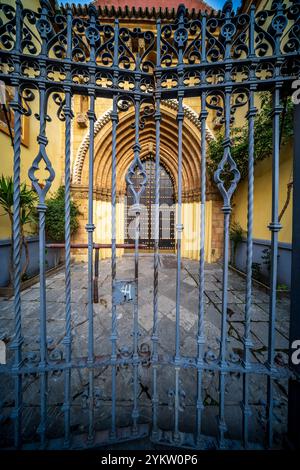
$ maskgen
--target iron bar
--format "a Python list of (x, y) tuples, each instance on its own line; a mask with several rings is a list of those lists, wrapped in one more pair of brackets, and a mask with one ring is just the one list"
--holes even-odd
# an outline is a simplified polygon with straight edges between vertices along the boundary
[[(21, 162), (21, 100), (19, 86), (20, 60), (17, 54), (14, 58), (15, 62), (15, 76), (12, 83), (15, 88), (14, 102), (11, 104), (14, 111), (14, 135), (13, 148), (14, 152), (13, 173), (13, 232), (12, 236), (13, 240), (13, 264), (14, 308), (15, 332), (12, 348), (14, 351), (14, 366), (12, 371), (14, 375), (14, 389), (15, 394), (14, 413), (14, 439), (15, 447), (19, 448), (21, 444), (22, 435), (22, 409), (23, 405), (22, 386), (22, 375), (18, 373), (22, 363), (22, 346), (23, 342), (22, 331), (21, 293), (21, 260), (22, 250), (21, 235), (20, 212), (20, 184)], [(16, 31), (15, 52), (18, 53), (21, 45), (22, 3), (18, 0), (16, 2)]]
[(251, 338), (251, 333), (250, 329), (251, 325), (252, 293), (252, 273), (253, 251), (253, 210), (254, 188), (254, 126), (256, 111), (257, 111), (254, 105), (254, 90), (251, 88), (249, 99), (249, 108), (247, 116), (248, 120), (249, 145), (248, 154), (248, 197), (247, 220), (247, 236), (246, 281), (245, 310), (245, 324), (244, 341), (243, 364), (245, 368), (245, 372), (243, 375), (243, 402), (242, 406), (243, 412), (243, 444), (246, 449), (248, 446), (248, 438), (249, 418), (251, 415), (251, 409), (249, 405), (249, 375), (246, 371), (251, 369), (250, 358), (250, 348), (253, 346)]
[[(65, 346), (65, 361), (70, 364), (72, 349), (71, 320), (71, 232), (70, 228), (71, 212), (71, 196), (70, 192), (71, 178), (71, 125), (73, 115), (71, 105), (72, 96), (71, 93), (71, 86), (65, 86), (65, 108), (64, 112), (65, 116), (65, 297), (66, 319), (64, 344)], [(69, 448), (71, 444), (71, 434), (70, 429), (71, 423), (70, 419), (71, 403), (71, 367), (65, 370), (64, 381), (64, 402), (63, 406), (64, 414), (64, 447)], [(72, 11), (70, 6), (67, 6), (67, 59), (70, 65), (66, 68), (68, 75), (68, 79), (71, 83), (71, 68), (72, 46)]]
[[(224, 367), (226, 364), (226, 358), (227, 350), (226, 346), (227, 338), (227, 305), (228, 301), (227, 297), (228, 291), (228, 275), (229, 253), (229, 229), (231, 208), (230, 204), (230, 200), (224, 200), (224, 204), (222, 210), (224, 214), (223, 247), (223, 262), (222, 285), (222, 309), (221, 332), (220, 357), (219, 388), (219, 408), (218, 431), (218, 441), (220, 449), (224, 447), (224, 435), (227, 429), (225, 421), (225, 376)], [(225, 94), (225, 101), (224, 105), (225, 113), (225, 132), (223, 144), (224, 149), (225, 163), (227, 157), (230, 153), (231, 144), (230, 139), (230, 110), (231, 88), (227, 87)]]
[[(272, 220), (269, 226), (271, 233), (271, 256), (270, 283), (269, 320), (268, 355), (268, 367), (272, 370), (274, 366), (275, 346), (275, 333), (276, 311), (276, 302), (278, 259), (278, 234), (281, 228), (281, 225), (278, 220), (279, 188), (279, 169), (280, 147), (279, 138), (280, 140), (280, 116), (282, 109), (280, 102), (280, 92), (281, 84), (278, 82), (273, 93), (273, 143), (272, 166)], [(268, 375), (267, 382), (267, 446), (272, 448), (273, 440), (273, 413), (274, 397), (273, 382), (272, 378)]]
[(182, 218), (182, 134), (184, 113), (183, 112), (183, 96), (178, 96), (178, 112), (177, 116), (178, 122), (178, 188), (177, 211), (177, 244), (176, 242), (177, 253), (176, 288), (176, 312), (175, 319), (176, 323), (175, 338), (175, 361), (177, 365), (175, 368), (175, 411), (174, 434), (174, 443), (179, 442), (179, 376), (180, 366), (179, 368), (180, 360), (180, 309), (181, 269), (181, 240), (183, 228), (181, 216)]
[(94, 297), (93, 295), (94, 301), (94, 303), (98, 303), (99, 301), (98, 289), (99, 273), (99, 249), (95, 249), (95, 253), (94, 272), (94, 277), (93, 281), (94, 285), (93, 289)]
[[(111, 257), (112, 267), (112, 295), (113, 293), (113, 286), (116, 276), (116, 200), (116, 137), (118, 117), (116, 106), (116, 98), (114, 98), (112, 120), (112, 253)], [(116, 368), (115, 363), (117, 351), (117, 315), (115, 301), (112, 298), (112, 331), (111, 335), (112, 349), (112, 408), (111, 435), (113, 440), (116, 436)]]
[(183, 67), (183, 49), (185, 44), (184, 19), (185, 7), (181, 5), (178, 11), (178, 15), (179, 19), (178, 24), (178, 36), (176, 39), (178, 46), (178, 83), (179, 87), (178, 96), (178, 110), (177, 114), (178, 132), (178, 183), (177, 206), (177, 220), (176, 224), (177, 240), (176, 244), (177, 254), (176, 287), (176, 306), (175, 319), (176, 323), (175, 328), (175, 385), (174, 408), (174, 443), (178, 444), (180, 440), (179, 427), (179, 414), (180, 410), (179, 395), (180, 355), (180, 317), (181, 287), (181, 247), (183, 226), (182, 223), (182, 138), (184, 114), (183, 109), (183, 102), (184, 92), (179, 89), (183, 86), (184, 65)]
[[(201, 110), (200, 114), (201, 128), (201, 167), (200, 196), (201, 200), (200, 205), (200, 242), (199, 265), (199, 295), (198, 300), (199, 304), (198, 309), (198, 323), (197, 346), (197, 365), (199, 366), (203, 363), (203, 359), (205, 339), (204, 319), (205, 311), (205, 296), (204, 292), (205, 286), (205, 216), (206, 194), (206, 121), (208, 114), (206, 107), (206, 96), (204, 92), (201, 93)], [(197, 412), (196, 429), (196, 442), (200, 445), (201, 431), (201, 425), (203, 405), (202, 390), (202, 369), (198, 367), (197, 372), (197, 399), (196, 408)], [(205, 17), (203, 17), (203, 25), (202, 30), (205, 31)]]
[[(116, 439), (116, 379), (117, 372), (115, 363), (117, 358), (117, 314), (115, 302), (113, 296), (113, 289), (116, 276), (116, 175), (117, 153), (117, 127), (118, 123), (117, 102), (117, 95), (113, 99), (113, 111), (111, 116), (112, 122), (112, 216), (111, 225), (112, 237), (111, 244), (112, 248), (111, 261), (112, 283), (112, 319), (111, 342), (112, 351), (111, 355), (112, 367), (112, 408), (111, 429), (110, 433), (111, 439)], [(114, 46), (114, 66), (118, 67), (118, 49), (119, 27), (119, 21), (115, 19)], [(114, 83), (116, 86), (118, 79), (118, 73), (114, 72)]]
[[(39, 364), (40, 386), (40, 423), (38, 429), (40, 436), (40, 445), (43, 450), (46, 446), (47, 441), (48, 391), (48, 375), (46, 369), (48, 360), (47, 345), (47, 316), (46, 293), (45, 258), (45, 215), (47, 208), (45, 198), (55, 176), (55, 173), (47, 154), (46, 148), (48, 144), (48, 140), (46, 134), (46, 126), (48, 118), (48, 113), (47, 115), (49, 94), (45, 84), (47, 73), (46, 64), (47, 50), (47, 40), (49, 32), (51, 28), (48, 18), (49, 13), (48, 9), (49, 3), (41, 0), (41, 15), (37, 26), (42, 39), (40, 59), (41, 67), (41, 81), (38, 88), (39, 94), (39, 113), (35, 116), (40, 123), (39, 132), (37, 139), (39, 151), (28, 172), (28, 175), (32, 182), (33, 186), (39, 197), (39, 202), (37, 207), (39, 222), (39, 265), (40, 287), (40, 360)], [(41, 182), (35, 174), (39, 169), (42, 161), (49, 175)]]
[[(245, 372), (243, 375), (243, 393), (242, 410), (243, 414), (242, 433), (243, 446), (246, 450), (249, 445), (249, 419), (251, 415), (251, 408), (249, 404), (249, 371), (251, 370), (250, 351), (252, 345), (251, 333), (252, 295), (252, 274), (253, 252), (253, 222), (254, 200), (254, 127), (257, 110), (254, 102), (256, 86), (250, 85), (249, 101), (247, 117), (248, 121), (248, 133), (249, 137), (248, 152), (248, 190), (247, 213), (247, 244), (246, 267), (246, 283), (245, 306), (245, 324), (244, 341), (243, 364), (245, 368)], [(249, 47), (249, 54), (254, 60), (255, 56), (254, 46), (255, 42), (254, 33), (255, 7), (253, 4), (250, 9)], [(255, 70), (253, 65), (250, 70), (250, 79), (253, 80), (255, 76)]]
[[(138, 420), (139, 416), (138, 401), (138, 339), (139, 335), (138, 314), (138, 285), (139, 263), (139, 247), (140, 225), (140, 203), (139, 199), (136, 204), (135, 211), (136, 216), (135, 219), (135, 235), (134, 268), (135, 290), (135, 295), (133, 309), (133, 407), (132, 414), (133, 426), (132, 430), (134, 435), (138, 435)], [(135, 99), (135, 143), (133, 148), (134, 150), (134, 162), (140, 162), (140, 153), (141, 147), (139, 141), (139, 132), (140, 110), (140, 98), (139, 94), (136, 94)], [(137, 83), (137, 88), (139, 88), (139, 80)]]
[[(93, 307), (93, 234), (95, 227), (93, 220), (93, 212), (94, 208), (93, 199), (94, 171), (94, 135), (95, 113), (95, 41), (90, 37), (90, 55), (91, 85), (89, 89), (89, 108), (88, 112), (90, 141), (89, 144), (89, 169), (88, 192), (88, 222), (86, 226), (86, 230), (88, 234), (88, 358), (89, 374), (88, 397), (88, 445), (93, 445), (95, 431), (94, 426), (94, 371), (93, 367), (94, 357), (94, 330)], [(96, 15), (96, 9), (92, 4), (89, 8), (90, 23), (90, 27), (95, 29)]]
[[(160, 210), (159, 206), (160, 196), (160, 133), (161, 113), (160, 109), (161, 95), (160, 89), (161, 73), (157, 72), (156, 77), (155, 102), (155, 128), (156, 132), (155, 143), (155, 200), (154, 243), (154, 263), (153, 267), (154, 271), (153, 288), (153, 318), (152, 341), (152, 356), (153, 378), (152, 411), (152, 437), (154, 440), (158, 438), (158, 410), (159, 400), (157, 386), (158, 358), (158, 306), (159, 262), (159, 218)], [(156, 66), (158, 67), (160, 63), (161, 20), (159, 18), (156, 23), (157, 37), (157, 57)]]
[[(39, 257), (40, 279), (40, 366), (41, 370), (40, 377), (40, 398), (41, 420), (39, 428), (41, 443), (41, 449), (45, 448), (46, 444), (47, 414), (48, 380), (47, 373), (43, 371), (43, 369), (47, 362), (47, 339), (46, 300), (46, 289), (45, 266), (45, 215), (47, 207), (43, 199), (39, 203), (37, 207), (39, 218)], [(44, 149), (48, 142), (45, 133), (46, 122), (45, 119), (45, 112), (47, 108), (45, 90), (42, 86), (39, 91), (40, 101), (40, 133), (38, 137), (38, 141), (41, 149)]]
[[(196, 413), (196, 445), (200, 446), (202, 423), (202, 411), (204, 407), (202, 395), (202, 384), (203, 372), (200, 366), (203, 364), (203, 359), (205, 339), (204, 321), (205, 307), (204, 301), (205, 277), (205, 226), (206, 192), (206, 121), (208, 114), (206, 107), (206, 96), (205, 92), (201, 92), (201, 110), (200, 114), (201, 130), (201, 164), (200, 187), (200, 241), (199, 264), (199, 276), (198, 319), (197, 352), (197, 390)], [(204, 14), (201, 21), (201, 62), (206, 63), (206, 15)], [(202, 70), (200, 79), (205, 80), (205, 74)]]

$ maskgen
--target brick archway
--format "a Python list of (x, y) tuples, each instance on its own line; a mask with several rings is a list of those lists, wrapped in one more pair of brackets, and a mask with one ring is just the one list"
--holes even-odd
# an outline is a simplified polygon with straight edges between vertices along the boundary
[[(185, 116), (183, 136), (183, 161), (184, 169), (183, 196), (187, 193), (194, 193), (199, 194), (200, 184), (200, 122), (197, 114), (190, 106), (184, 105), (184, 112)], [(94, 183), (96, 188), (105, 191), (110, 190), (111, 134), (111, 110), (107, 110), (96, 122), (94, 127), (95, 143), (95, 179)], [(164, 100), (161, 105), (162, 117), (161, 144), (161, 157), (165, 159), (164, 163), (174, 177), (175, 189), (177, 182), (176, 148), (174, 146), (174, 138), (177, 134), (177, 123), (176, 118), (178, 105), (176, 100)], [(133, 131), (131, 125), (135, 110), (131, 107), (128, 112), (120, 115), (118, 130), (118, 153), (117, 172), (119, 172), (119, 190), (125, 192), (125, 180), (121, 182), (120, 175), (124, 175), (132, 159)], [(89, 132), (87, 132), (78, 148), (72, 170), (72, 184), (85, 186), (87, 182), (87, 168), (86, 161), (89, 145)], [(155, 148), (155, 134), (154, 121), (147, 121), (145, 128), (140, 133), (141, 157), (148, 153), (150, 148)], [(206, 136), (208, 141), (215, 139), (212, 131), (207, 127)]]
[[(184, 204), (186, 233), (198, 231), (200, 196), (200, 157), (201, 153), (200, 140), (200, 123), (196, 112), (188, 106), (184, 106), (183, 151), (182, 174), (182, 199)], [(100, 207), (101, 220), (105, 219), (105, 230), (109, 232), (110, 228), (108, 221), (110, 215), (108, 205), (111, 198), (111, 150), (112, 146), (111, 117), (111, 110), (107, 110), (95, 123), (94, 196)], [(175, 196), (177, 192), (177, 180), (178, 172), (176, 140), (177, 136), (177, 100), (166, 100), (161, 103), (161, 148), (160, 158), (162, 163), (167, 169), (173, 181)], [(134, 118), (134, 109), (130, 108), (126, 113), (120, 113), (117, 134), (117, 191), (119, 203), (123, 203), (126, 192), (126, 185), (125, 176), (133, 159), (134, 130), (131, 125)], [(213, 261), (218, 260), (222, 252), (223, 216), (220, 209), (222, 205), (219, 193), (213, 182), (208, 177), (206, 199), (210, 207), (210, 227), (208, 231), (209, 241), (209, 255), (208, 260)], [(87, 201), (88, 173), (88, 159), (89, 137), (87, 133), (79, 146), (72, 170), (72, 181), (73, 197), (80, 199), (81, 208)], [(149, 119), (146, 123), (144, 129), (140, 129), (141, 160), (147, 158), (150, 153), (155, 153), (155, 122)], [(186, 256), (197, 257), (197, 239), (191, 249), (187, 249)], [(207, 128), (206, 137), (208, 142), (214, 138), (213, 133)], [(77, 241), (81, 241), (85, 236), (84, 223)], [(109, 235), (104, 241), (109, 243)], [(103, 215), (104, 206), (107, 215)], [(119, 241), (123, 240), (121, 233)], [(120, 213), (124, 210), (120, 208)]]

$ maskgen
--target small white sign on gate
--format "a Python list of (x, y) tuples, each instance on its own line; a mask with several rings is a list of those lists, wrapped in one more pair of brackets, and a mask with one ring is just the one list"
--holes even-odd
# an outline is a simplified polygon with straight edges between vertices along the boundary
[(0, 340), (0, 364), (6, 364), (6, 346), (4, 341), (2, 340)]

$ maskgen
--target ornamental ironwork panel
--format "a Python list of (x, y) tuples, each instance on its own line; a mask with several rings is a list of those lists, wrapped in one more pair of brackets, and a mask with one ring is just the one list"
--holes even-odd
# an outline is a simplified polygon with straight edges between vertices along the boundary
[[(0, 80), (14, 88), (15, 94), (11, 106), (14, 114), (13, 207), (14, 339), (11, 348), (14, 357), (7, 365), (0, 365), (1, 380), (7, 378), (12, 393), (14, 438), (6, 444), (13, 447), (72, 448), (127, 441), (150, 434), (153, 441), (171, 445), (199, 448), (250, 447), (249, 428), (251, 409), (249, 402), (250, 378), (261, 376), (267, 381), (267, 391), (262, 424), (265, 431), (267, 448), (274, 445), (274, 381), (290, 374), (275, 363), (275, 334), (279, 220), (278, 211), (281, 97), (299, 74), (299, 1), (270, 1), (268, 10), (256, 10), (254, 4), (246, 11), (235, 12), (230, 1), (226, 2), (222, 11), (192, 16), (183, 5), (179, 7), (175, 22), (160, 17), (151, 31), (138, 26), (130, 30), (117, 19), (112, 23), (103, 22), (96, 6), (64, 6), (54, 9), (47, 0), (41, 0), (37, 11), (28, 10), (17, 0), (15, 5), (0, 4)], [(270, 91), (273, 97), (272, 201), (270, 271), (271, 275), (267, 361), (263, 364), (251, 360), (252, 277), (253, 245), (254, 126), (256, 111), (254, 96), (259, 91)], [(181, 287), (182, 273), (182, 187), (184, 98), (199, 98), (201, 131), (200, 226), (198, 290), (198, 326), (195, 334), (196, 354), (187, 357), (181, 351), (181, 323), (184, 318)], [(95, 225), (93, 196), (94, 188), (94, 150), (95, 103), (97, 98), (112, 99), (111, 126), (112, 139), (111, 158), (111, 264), (110, 353), (95, 355), (95, 320), (93, 300), (93, 249)], [(89, 101), (88, 198), (88, 217), (86, 228), (88, 244), (87, 302), (87, 356), (74, 358), (72, 347), (72, 294), (70, 217), (71, 211), (71, 158), (72, 98), (75, 94), (86, 95)], [(159, 354), (159, 313), (160, 217), (159, 213), (160, 193), (161, 101), (173, 98), (178, 102), (176, 151), (178, 170), (176, 204), (176, 293), (174, 355), (169, 357)], [(62, 350), (51, 344), (47, 335), (47, 295), (45, 269), (45, 229), (46, 197), (56, 176), (48, 152), (47, 124), (51, 121), (49, 102), (56, 104), (58, 117), (65, 125), (65, 323)], [(241, 357), (229, 351), (227, 325), (228, 305), (229, 229), (233, 195), (240, 178), (238, 166), (232, 155), (231, 132), (237, 109), (248, 105), (248, 130), (249, 134), (248, 167), (247, 271), (244, 317), (243, 348)], [(22, 115), (31, 116), (34, 99), (38, 102), (38, 112), (32, 118), (38, 120), (37, 152), (27, 173), (40, 200), (37, 207), (39, 224), (39, 337), (37, 350), (25, 354), (21, 293), (21, 253), (20, 186)], [(223, 202), (224, 225), (222, 279), (222, 312), (220, 346), (218, 354), (207, 348), (205, 333), (205, 228), (207, 167), (206, 130), (209, 111), (224, 125), (223, 151), (214, 178)], [(147, 182), (147, 172), (141, 156), (140, 132), (148, 118), (154, 120), (155, 131), (153, 284), (151, 345), (139, 343), (139, 265), (141, 206)], [(126, 178), (133, 203), (131, 209), (134, 216), (134, 277), (123, 279), (117, 276), (116, 218), (117, 214), (117, 140), (119, 116), (134, 107), (132, 158)], [(228, 439), (225, 408), (228, 376), (242, 376), (243, 390), (241, 399), (242, 429), (240, 441)], [(24, 378), (38, 377), (39, 385), (36, 422), (39, 440), (29, 444), (23, 440), (26, 417)], [(212, 374), (218, 376), (217, 435), (208, 437), (203, 426), (204, 400), (202, 392), (203, 381)], [(48, 434), (49, 428), (51, 392), (49, 385), (54, 377), (63, 379), (61, 394), (64, 434), (52, 442)], [(130, 426), (119, 429), (116, 391), (119, 370), (131, 376), (132, 404)], [(181, 379), (192, 370), (196, 375), (194, 418), (196, 428), (189, 434), (181, 431), (180, 420), (187, 398)], [(74, 373), (85, 374), (85, 384), (81, 397), (87, 426), (86, 435), (73, 431), (71, 424), (73, 411), (72, 378)], [(174, 372), (167, 399), (173, 418), (169, 432), (159, 428), (160, 399), (160, 368), (167, 365)], [(109, 424), (99, 431), (95, 413), (102, 407), (104, 399), (95, 379), (96, 372), (104, 368), (110, 371), (111, 405)], [(132, 344), (118, 349), (119, 336), (117, 306), (125, 304), (130, 309), (133, 321)], [(141, 370), (151, 373), (151, 390), (142, 390), (152, 401), (151, 426), (144, 424), (139, 401), (139, 378)], [(39, 170), (45, 168), (47, 174), (42, 185), (39, 179)], [(140, 177), (137, 185), (133, 175), (138, 167)]]

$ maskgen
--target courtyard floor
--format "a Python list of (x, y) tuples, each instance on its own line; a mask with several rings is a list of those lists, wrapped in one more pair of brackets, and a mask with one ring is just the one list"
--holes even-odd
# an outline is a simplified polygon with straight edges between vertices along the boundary
[[(175, 295), (176, 261), (175, 256), (162, 254), (160, 258), (159, 279), (159, 353), (163, 356), (173, 355), (175, 347)], [(183, 259), (181, 285), (181, 355), (186, 356), (197, 356), (198, 262)], [(88, 322), (87, 317), (87, 264), (75, 262), (72, 266), (72, 356), (78, 358), (87, 356)], [(62, 271), (47, 278), (47, 329), (49, 361), (58, 359), (64, 350), (63, 340), (65, 331), (64, 272)], [(220, 343), (222, 280), (222, 270), (219, 263), (205, 266), (205, 310), (206, 352), (209, 348), (217, 357)], [(94, 305), (94, 341), (95, 355), (109, 355), (111, 351), (111, 269), (110, 260), (100, 261), (99, 284), (99, 303)], [(229, 272), (228, 312), (228, 354), (235, 358), (242, 357), (243, 348), (245, 293), (245, 280), (233, 271)], [(141, 254), (139, 277), (139, 348), (147, 355), (151, 348), (153, 306), (153, 256)], [(39, 284), (22, 292), (22, 328), (24, 339), (23, 349), (25, 361), (39, 363)], [(253, 345), (251, 353), (253, 361), (264, 363), (267, 358), (268, 330), (268, 294), (254, 286), (251, 329)], [(266, 424), (265, 410), (267, 391), (267, 381), (265, 376), (251, 374), (249, 382), (250, 401), (252, 410), (250, 421), (250, 439), (256, 442), (262, 442)], [(232, 439), (240, 439), (242, 426), (242, 377), (238, 374), (227, 374), (225, 391), (227, 436)], [(86, 369), (79, 368), (72, 371), (72, 405), (71, 418), (72, 430), (75, 434), (86, 431), (88, 419), (87, 402), (88, 377)], [(23, 381), (24, 410), (23, 431), (26, 440), (38, 439), (39, 409), (39, 374), (28, 374)], [(195, 428), (196, 382), (196, 370), (188, 368), (180, 371), (180, 429), (185, 432), (193, 432)], [(166, 365), (158, 368), (159, 424), (162, 429), (172, 429), (174, 424), (174, 368)], [(111, 412), (111, 371), (109, 367), (95, 370), (95, 422), (97, 430), (109, 428)], [(64, 376), (54, 372), (49, 374), (48, 425), (48, 435), (54, 438), (63, 434), (63, 402)], [(217, 374), (206, 371), (203, 375), (203, 433), (216, 436), (219, 395)], [(132, 368), (120, 367), (117, 372), (117, 417), (119, 426), (127, 426), (131, 424), (132, 401)], [(289, 299), (283, 298), (278, 300), (276, 328), (275, 362), (285, 369), (288, 359)], [(13, 404), (13, 383), (11, 378), (3, 374), (0, 378), (0, 403), (4, 409), (0, 423), (1, 445), (10, 445), (13, 429), (10, 415)], [(133, 325), (132, 304), (128, 303), (117, 307), (118, 349), (124, 355), (132, 353)], [(286, 429), (287, 407), (287, 379), (275, 381), (275, 401), (274, 413), (275, 445), (279, 445)], [(140, 423), (151, 423), (152, 371), (145, 362), (139, 369), (139, 393)], [(9, 349), (14, 332), (13, 300), (0, 299), (0, 334), (8, 346), (7, 353), (9, 360), (12, 353)], [(132, 279), (134, 274), (133, 255), (127, 255), (117, 260), (117, 278), (122, 279)]]

